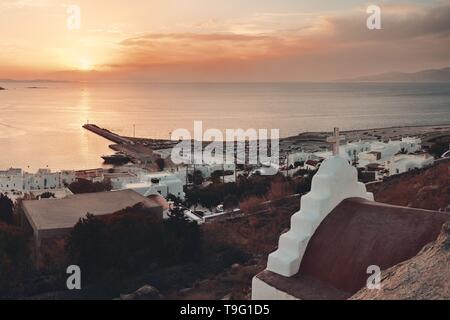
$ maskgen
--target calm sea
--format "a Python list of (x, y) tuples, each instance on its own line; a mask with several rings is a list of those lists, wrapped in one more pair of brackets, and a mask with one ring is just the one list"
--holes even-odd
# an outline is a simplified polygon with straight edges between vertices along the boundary
[[(330, 130), (336, 125), (344, 130), (407, 125), (450, 124), (450, 85), (445, 83), (427, 84), (377, 84), (373, 83), (293, 84), (133, 84), (15, 83), (0, 83), (8, 91), (0, 91), (0, 169), (11, 167), (20, 167), (33, 171), (41, 167), (55, 169), (77, 169), (101, 167), (100, 155), (112, 153), (108, 148), (109, 142), (81, 128), (88, 121), (122, 134), (132, 136), (135, 123), (137, 136), (159, 138), (169, 138), (170, 132), (178, 128), (193, 129), (193, 120), (202, 120), (205, 128), (279, 128), (282, 136), (294, 135), (304, 131)], [(30, 90), (31, 86), (46, 87)]]

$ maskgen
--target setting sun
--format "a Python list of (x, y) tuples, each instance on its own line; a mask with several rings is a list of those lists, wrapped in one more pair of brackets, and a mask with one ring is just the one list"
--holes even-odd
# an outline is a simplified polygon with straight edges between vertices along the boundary
[(82, 59), (81, 61), (80, 59), (79, 69), (82, 71), (88, 71), (92, 70), (92, 65), (90, 61), (86, 59)]

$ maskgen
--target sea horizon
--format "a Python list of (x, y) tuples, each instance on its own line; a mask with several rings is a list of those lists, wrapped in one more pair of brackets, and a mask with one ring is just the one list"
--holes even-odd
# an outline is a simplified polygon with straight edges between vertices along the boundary
[(31, 88), (25, 83), (16, 83), (0, 93), (0, 110), (3, 116), (0, 122), (0, 148), (10, 151), (0, 159), (0, 168), (17, 167), (33, 170), (48, 167), (55, 170), (66, 169), (85, 169), (102, 166), (101, 155), (113, 153), (108, 147), (110, 142), (81, 128), (86, 122), (93, 123), (125, 136), (132, 136), (134, 124), (136, 128), (136, 136), (157, 139), (170, 139), (171, 132), (179, 128), (184, 128), (192, 132), (194, 121), (203, 120), (204, 129), (215, 128), (220, 130), (257, 128), (280, 129), (280, 137), (284, 138), (297, 135), (302, 132), (330, 131), (337, 125), (344, 131), (406, 126), (441, 125), (450, 123), (450, 90), (445, 83), (345, 83), (341, 82), (301, 83), (104, 83), (100, 82), (78, 83), (51, 83), (43, 88)]

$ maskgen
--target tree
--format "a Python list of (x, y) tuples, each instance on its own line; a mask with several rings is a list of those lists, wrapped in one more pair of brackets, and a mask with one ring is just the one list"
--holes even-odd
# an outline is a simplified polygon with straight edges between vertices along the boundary
[(194, 172), (193, 177), (193, 184), (195, 185), (199, 185), (203, 184), (204, 180), (204, 178), (202, 172), (197, 170), (197, 171)]
[(165, 167), (165, 163), (164, 159), (160, 158), (159, 157), (156, 161), (156, 163), (160, 171), (163, 171)]
[(67, 252), (70, 263), (81, 267), (89, 282), (101, 282), (103, 286), (110, 282), (115, 282), (115, 277), (119, 275), (130, 274), (144, 270), (153, 264), (160, 262), (164, 248), (161, 244), (162, 234), (162, 222), (157, 219), (150, 209), (138, 204), (114, 214), (105, 216), (98, 216), (88, 215), (79, 221), (70, 234), (67, 245)]
[(294, 164), (295, 168), (299, 167), (303, 167), (305, 163), (304, 161), (296, 161)]
[(227, 210), (234, 209), (238, 207), (239, 205), (239, 200), (237, 196), (230, 194), (232, 195), (229, 195), (225, 196), (224, 201), (224, 209)]
[(2, 221), (8, 224), (13, 224), (14, 222), (14, 216), (13, 212), (14, 206), (13, 202), (7, 196), (3, 194), (0, 194), (0, 221)]
[(182, 207), (178, 206), (174, 206), (173, 208), (169, 210), (168, 215), (172, 222), (180, 223), (184, 223), (189, 221), (185, 215), (184, 214), (184, 210)]
[(23, 288), (25, 280), (29, 276), (30, 270), (30, 263), (29, 259), (30, 253), (28, 250), (28, 239), (25, 233), (20, 229), (14, 226), (7, 225), (0, 223), (0, 297), (5, 298), (10, 298), (17, 294), (24, 294), (20, 292)]
[(211, 175), (211, 180), (214, 184), (218, 184), (222, 182), (223, 171), (214, 171)]
[(100, 296), (105, 298), (105, 292), (108, 296), (116, 296), (134, 280), (136, 276), (178, 264), (188, 263), (199, 257), (201, 242), (201, 232), (197, 224), (192, 222), (185, 218), (182, 209), (178, 207), (172, 209), (167, 220), (163, 221), (159, 215), (152, 214), (152, 210), (139, 203), (133, 207), (125, 209), (111, 215), (99, 216), (90, 215), (79, 221), (70, 234), (67, 245), (68, 261), (72, 264), (78, 265), (83, 271), (83, 277), (89, 286), (94, 287)]
[(449, 150), (449, 141), (445, 140), (446, 141), (442, 140), (442, 141), (439, 140), (434, 142), (430, 147), (429, 151), (434, 157), (439, 158), (447, 151)]
[(88, 180), (84, 179), (79, 179), (71, 184), (67, 187), (75, 194), (93, 193), (100, 192), (111, 191), (112, 187), (110, 181), (98, 182), (92, 182)]
[(178, 197), (172, 194), (170, 194), (167, 196), (167, 200), (170, 201), (171, 201), (177, 206), (181, 205), (183, 201)]
[(198, 188), (194, 187), (196, 188), (190, 188), (186, 190), (186, 198), (185, 202), (187, 207), (194, 206), (195, 206), (199, 203), (200, 197), (199, 191)]
[(169, 212), (169, 219), (165, 220), (164, 223), (165, 256), (165, 262), (170, 265), (189, 262), (200, 258), (201, 254), (202, 240), (201, 231), (197, 223), (189, 220), (184, 214), (183, 208), (179, 207), (174, 207)]
[(40, 199), (45, 199), (56, 198), (55, 194), (50, 192), (46, 192), (40, 195)]

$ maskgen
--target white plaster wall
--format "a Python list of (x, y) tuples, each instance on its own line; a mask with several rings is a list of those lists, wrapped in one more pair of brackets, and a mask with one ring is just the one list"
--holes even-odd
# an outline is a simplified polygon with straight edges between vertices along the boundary
[(299, 299), (283, 291), (281, 291), (274, 287), (268, 284), (256, 277), (254, 277), (252, 281), (252, 300), (299, 300)]
[(167, 186), (168, 190), (168, 194), (173, 194), (173, 195), (178, 197), (182, 200), (184, 200), (185, 196), (185, 194), (183, 190), (183, 184), (180, 180), (176, 179), (177, 180), (174, 179), (170, 180), (169, 180), (162, 182)]
[(297, 162), (305, 162), (310, 159), (311, 155), (311, 154), (303, 152), (298, 152), (300, 153), (289, 154), (288, 159), (288, 165), (294, 165), (296, 161)]
[(30, 173), (25, 173), (15, 174), (7, 176), (6, 175), (0, 176), (0, 190), (5, 190), (12, 191), (10, 190), (26, 191), (35, 190), (52, 189), (56, 189), (64, 187), (64, 181), (70, 184), (71, 182), (75, 181), (75, 173), (67, 171), (61, 172), (57, 172), (53, 173), (48, 170), (41, 169), (38, 173), (34, 174)]
[(5, 191), (10, 191), (15, 190), (22, 191), (24, 182), (23, 177), (19, 176), (12, 176), (8, 177), (0, 177), (0, 190)]
[(422, 168), (433, 164), (434, 160), (432, 157), (426, 158), (420, 156), (408, 155), (401, 158), (396, 161), (391, 161), (389, 164), (389, 169), (390, 175), (400, 174), (416, 168)]

